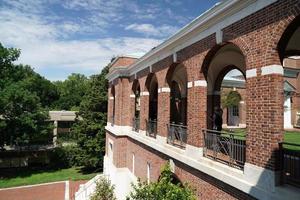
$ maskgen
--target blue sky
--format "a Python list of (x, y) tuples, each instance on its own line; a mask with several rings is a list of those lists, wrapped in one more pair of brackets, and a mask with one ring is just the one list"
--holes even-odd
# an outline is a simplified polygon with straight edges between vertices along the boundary
[(103, 67), (109, 63), (110, 59), (114, 56), (125, 54), (141, 54), (145, 53), (152, 48), (158, 45), (196, 17), (221, 0), (161, 0), (157, 1), (135, 0), (0, 0), (0, 42), (7, 47), (16, 47), (21, 49), (22, 53), (18, 62), (30, 65), (39, 73), (50, 80), (62, 80), (72, 73), (82, 73), (88, 76), (92, 74), (99, 73)]

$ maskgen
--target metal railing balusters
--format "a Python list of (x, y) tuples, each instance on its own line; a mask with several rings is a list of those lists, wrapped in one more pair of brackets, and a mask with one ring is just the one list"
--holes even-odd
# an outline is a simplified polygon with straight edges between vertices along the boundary
[(239, 138), (235, 138), (235, 133), (234, 135), (231, 131), (230, 133), (225, 132), (221, 132), (213, 130), (204, 129), (203, 131), (204, 137), (204, 156), (219, 161), (226, 163), (230, 166), (240, 168), (242, 169), (244, 167), (245, 159), (245, 150), (246, 146), (245, 144), (245, 140)]

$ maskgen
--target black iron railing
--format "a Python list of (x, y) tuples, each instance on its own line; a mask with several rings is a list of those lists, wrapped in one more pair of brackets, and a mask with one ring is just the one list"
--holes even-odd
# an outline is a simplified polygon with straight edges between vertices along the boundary
[(157, 120), (151, 120), (151, 118), (148, 122), (146, 119), (146, 127), (147, 125), (146, 130), (146, 135), (151, 137), (156, 138), (157, 132)]
[(204, 129), (203, 131), (204, 137), (204, 156), (227, 164), (230, 166), (240, 168), (238, 169), (243, 169), (245, 161), (246, 146), (245, 143), (245, 136), (243, 135), (238, 135), (231, 132), (221, 132), (213, 130)]
[(295, 186), (300, 187), (300, 144), (285, 143), (281, 143), (279, 144), (280, 148), (280, 152), (281, 170), (282, 171), (281, 176), (281, 183), (286, 184), (294, 185)]
[(133, 117), (132, 124), (132, 130), (138, 132), (140, 128), (140, 119), (135, 117), (134, 119)]
[(168, 135), (167, 142), (172, 145), (177, 146), (181, 148), (185, 148), (185, 147), (187, 140), (187, 126), (182, 125), (184, 124), (178, 124), (172, 123), (167, 125), (168, 127)]

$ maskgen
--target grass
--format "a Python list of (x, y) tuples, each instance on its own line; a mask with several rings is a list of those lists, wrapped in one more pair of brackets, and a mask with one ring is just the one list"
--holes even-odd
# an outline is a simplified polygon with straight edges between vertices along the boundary
[[(284, 138), (284, 142), (289, 143), (300, 145), (300, 132), (294, 131), (285, 131)], [(245, 140), (245, 133), (246, 135), (245, 129), (233, 129), (234, 138), (238, 139)], [(300, 146), (286, 145), (284, 145), (284, 148), (291, 150), (295, 150), (300, 151)], [(223, 131), (228, 132), (229, 132), (229, 129), (223, 129)], [(228, 136), (225, 134), (223, 134), (224, 137)]]
[(83, 171), (82, 168), (76, 167), (78, 168), (72, 167), (74, 168), (60, 169), (47, 169), (49, 170), (42, 169), (24, 169), (16, 171), (8, 170), (10, 171), (5, 171), (1, 170), (0, 179), (0, 188), (5, 188), (18, 186), (27, 185), (37, 184), (50, 182), (70, 180), (86, 180), (90, 179), (96, 175), (96, 173), (91, 173)]

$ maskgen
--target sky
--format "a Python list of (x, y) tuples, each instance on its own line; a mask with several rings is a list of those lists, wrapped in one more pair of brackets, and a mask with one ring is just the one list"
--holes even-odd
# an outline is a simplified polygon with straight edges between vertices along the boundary
[(101, 69), (109, 63), (112, 57), (120, 55), (142, 55), (174, 34), (182, 27), (214, 5), (221, 0), (154, 0), (150, 1), (142, 0), (0, 0), (0, 42), (6, 47), (13, 47), (21, 49), (21, 55), (17, 63), (27, 64), (34, 68), (34, 70), (46, 78), (52, 81), (65, 79), (72, 73), (81, 73), (87, 76), (94, 74), (100, 73)]

